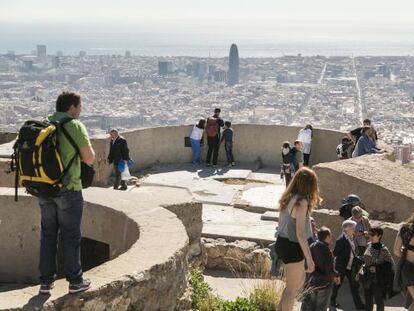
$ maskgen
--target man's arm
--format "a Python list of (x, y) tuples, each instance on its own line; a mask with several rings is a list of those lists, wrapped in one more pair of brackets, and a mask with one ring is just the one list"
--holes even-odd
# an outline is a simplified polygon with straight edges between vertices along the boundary
[(303, 167), (304, 165), (303, 166), (304, 161), (303, 157), (303, 153), (301, 150), (300, 152), (296, 152), (296, 156), (298, 164), (299, 169)]
[(91, 145), (87, 131), (84, 125), (79, 121), (74, 125), (78, 128), (76, 130), (75, 141), (79, 147), (79, 149), (81, 156), (83, 162), (89, 165), (93, 165), (95, 158), (95, 153)]
[(110, 142), (110, 147), (109, 154), (107, 159), (110, 165), (113, 161), (113, 149), (112, 142)]
[(95, 153), (91, 145), (87, 147), (81, 147), (80, 149), (81, 157), (83, 162), (89, 165), (91, 165), (94, 163), (95, 157)]
[(122, 159), (126, 161), (129, 160), (129, 150), (128, 145), (126, 139), (123, 139), (122, 142), (122, 147), (121, 151), (122, 155)]

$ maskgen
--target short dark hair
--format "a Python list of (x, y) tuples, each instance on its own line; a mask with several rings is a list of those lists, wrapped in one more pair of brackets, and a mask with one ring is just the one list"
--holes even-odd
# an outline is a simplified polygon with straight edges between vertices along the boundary
[(317, 232), (318, 240), (321, 241), (325, 241), (326, 238), (331, 235), (331, 231), (328, 227), (324, 226), (322, 226), (321, 228), (320, 226), (318, 233)]
[(371, 120), (369, 119), (364, 119), (363, 121), (364, 125), (366, 123), (371, 125)]
[(203, 129), (205, 128), (205, 123), (207, 122), (203, 119), (200, 119), (197, 125), (198, 128)]
[(299, 140), (296, 140), (294, 143), (295, 146), (303, 142)]
[(291, 147), (289, 142), (287, 141), (285, 141), (284, 143), (283, 141), (282, 148), (289, 148), (290, 150)]
[(221, 111), (221, 109), (219, 108), (215, 108), (214, 111), (214, 113), (220, 113)]
[(69, 92), (63, 91), (58, 97), (56, 103), (56, 111), (59, 112), (67, 112), (73, 104), (76, 107), (80, 104), (81, 100), (80, 95), (74, 92)]
[(225, 126), (229, 128), (230, 126), (231, 128), (231, 122), (230, 121), (227, 121), (223, 124), (225, 124)]
[(381, 239), (383, 235), (383, 231), (384, 232), (382, 228), (378, 227), (374, 227), (369, 230), (369, 234), (378, 236)]

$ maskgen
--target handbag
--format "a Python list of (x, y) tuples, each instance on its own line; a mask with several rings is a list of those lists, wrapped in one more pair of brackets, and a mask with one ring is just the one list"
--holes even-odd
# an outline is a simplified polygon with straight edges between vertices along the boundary
[(81, 174), (82, 188), (85, 189), (91, 186), (92, 185), (95, 174), (95, 171), (93, 167), (81, 161)]
[(187, 137), (184, 137), (184, 146), (187, 147), (191, 147), (190, 137), (189, 136), (185, 136)]
[(358, 282), (358, 276), (359, 272), (364, 264), (364, 260), (362, 256), (357, 256), (355, 252), (351, 246), (351, 250), (354, 256), (351, 267), (351, 275), (353, 280), (357, 282)]

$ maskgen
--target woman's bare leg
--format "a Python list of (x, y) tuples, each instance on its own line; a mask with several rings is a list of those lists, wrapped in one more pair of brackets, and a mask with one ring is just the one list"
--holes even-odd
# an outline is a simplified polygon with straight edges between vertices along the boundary
[(305, 276), (304, 265), (304, 259), (302, 262), (286, 264), (284, 268), (285, 278), (286, 282), (286, 286), (283, 292), (281, 300), (279, 306), (278, 311), (293, 311), (294, 302), (299, 290), (300, 290), (304, 283)]

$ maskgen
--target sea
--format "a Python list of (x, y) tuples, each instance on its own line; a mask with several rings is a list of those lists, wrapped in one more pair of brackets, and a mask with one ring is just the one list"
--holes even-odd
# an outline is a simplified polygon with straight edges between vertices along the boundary
[(61, 50), (65, 55), (78, 55), (80, 51), (84, 51), (89, 55), (123, 55), (128, 49), (133, 55), (142, 56), (155, 56), (166, 57), (171, 56), (208, 57), (228, 57), (230, 45), (235, 42), (238, 46), (240, 58), (276, 57), (300, 54), (304, 56), (313, 56), (317, 55), (330, 56), (408, 56), (414, 55), (414, 37), (403, 29), (394, 36), (389, 34), (385, 36), (368, 34), (361, 36), (344, 36), (332, 34), (324, 36), (296, 36), (288, 37), (268, 36), (262, 40), (260, 36), (250, 35), (245, 37), (239, 33), (234, 37), (230, 35), (182, 34), (149, 33), (143, 34), (107, 32), (92, 33), (85, 30), (70, 31), (52, 30), (32, 32), (10, 27), (2, 27), (0, 31), (0, 54), (6, 53), (11, 50), (18, 54), (29, 54), (36, 49), (36, 45), (44, 43), (47, 47), (47, 53), (51, 55)]

